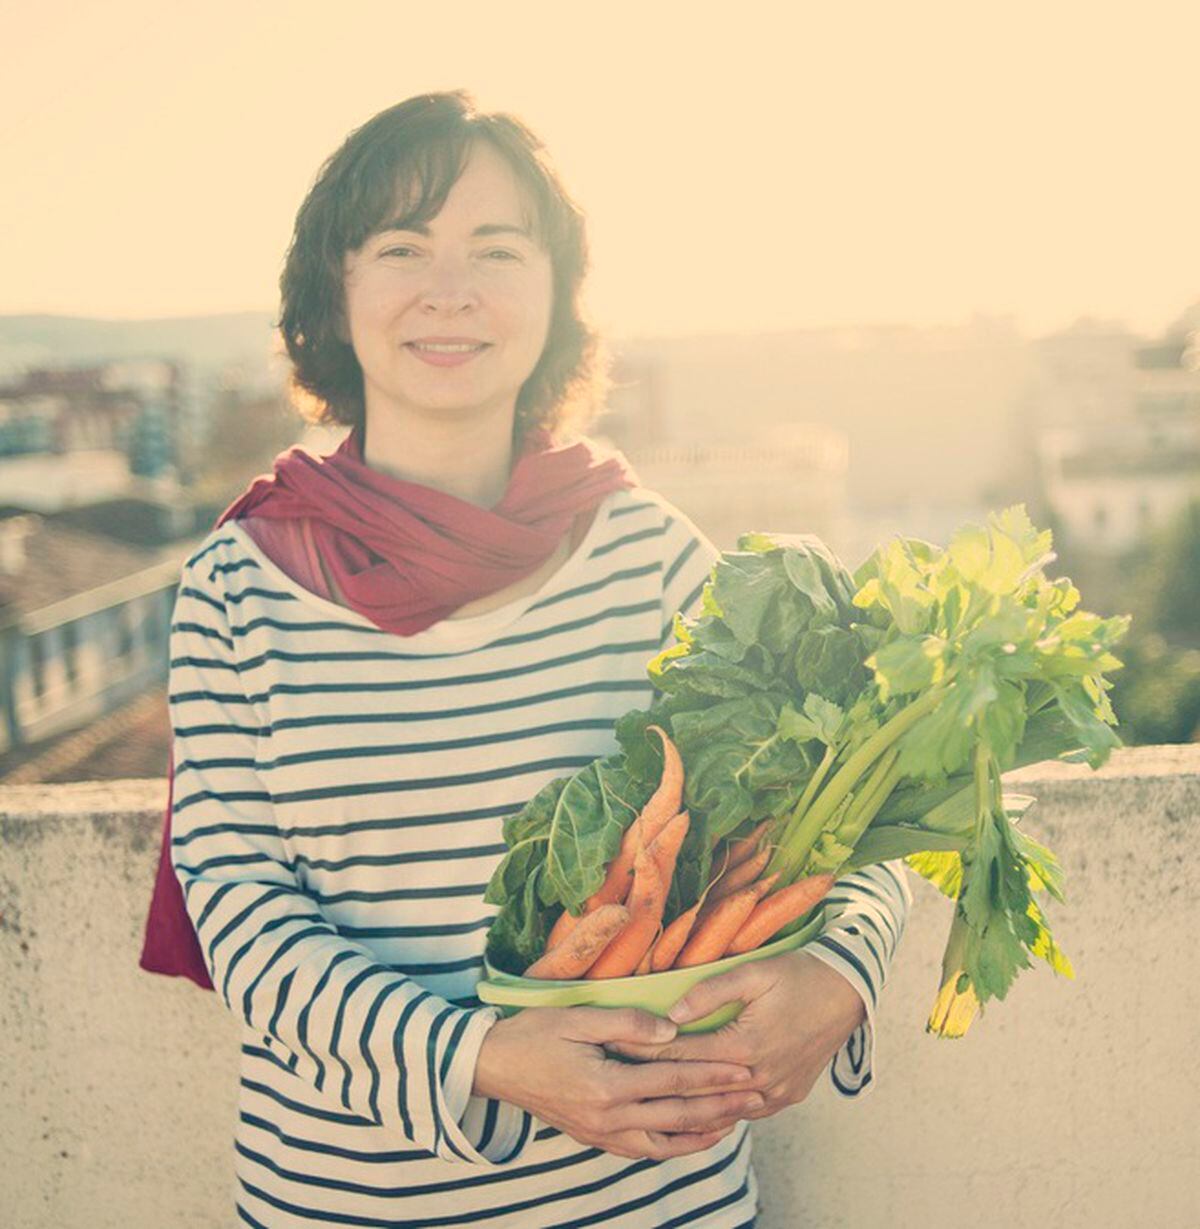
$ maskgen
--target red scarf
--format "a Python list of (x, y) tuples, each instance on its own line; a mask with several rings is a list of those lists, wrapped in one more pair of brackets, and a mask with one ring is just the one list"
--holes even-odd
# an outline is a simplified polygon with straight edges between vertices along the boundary
[[(558, 446), (544, 429), (530, 430), (512, 468), (506, 494), (490, 510), (420, 484), (391, 477), (365, 464), (362, 452), (363, 428), (355, 428), (332, 455), (317, 457), (295, 447), (277, 456), (273, 474), (260, 476), (217, 518), (216, 527), (238, 518), (310, 518), (321, 559), (349, 606), (384, 630), (407, 637), (437, 623), (465, 603), (507, 587), (538, 569), (554, 552), (581, 512), (593, 511), (610, 492), (633, 485), (638, 480), (620, 453), (601, 454), (588, 440)], [(139, 966), (148, 971), (187, 977), (203, 988), (213, 988), (170, 858), (173, 773), (173, 747), (159, 863)], [(290, 559), (273, 559), (286, 572), (293, 573)]]

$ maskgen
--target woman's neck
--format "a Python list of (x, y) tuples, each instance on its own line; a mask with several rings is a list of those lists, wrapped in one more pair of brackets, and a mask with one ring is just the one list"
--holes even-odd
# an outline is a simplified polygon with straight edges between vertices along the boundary
[(481, 422), (424, 424), (421, 430), (397, 426), (385, 418), (370, 418), (364, 428), (363, 460), (368, 466), (398, 479), (418, 483), (490, 510), (500, 501), (508, 487), (513, 459), (512, 420), (496, 417)]

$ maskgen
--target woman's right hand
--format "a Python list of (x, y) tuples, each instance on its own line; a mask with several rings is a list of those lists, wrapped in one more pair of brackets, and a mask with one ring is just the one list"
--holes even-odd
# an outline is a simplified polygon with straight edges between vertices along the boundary
[(635, 1008), (530, 1008), (496, 1022), (486, 1035), (478, 1057), (473, 1093), (514, 1103), (578, 1141), (624, 1157), (662, 1160), (709, 1149), (732, 1130), (739, 1118), (762, 1105), (762, 1097), (747, 1087), (752, 1072), (740, 1064), (706, 1061), (654, 1061), (632, 1063), (615, 1058), (603, 1048), (609, 1042), (659, 1043), (673, 1039), (677, 1028), (670, 1022)]

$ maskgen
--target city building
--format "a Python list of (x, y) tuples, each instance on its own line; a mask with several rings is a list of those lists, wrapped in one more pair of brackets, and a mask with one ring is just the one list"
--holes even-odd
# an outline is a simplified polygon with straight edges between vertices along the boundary
[(170, 620), (184, 546), (140, 547), (62, 524), (28, 511), (0, 508), (0, 754), (9, 756), (97, 720), (167, 678)]
[(1200, 500), (1200, 323), (1188, 313), (1160, 339), (1148, 344), (1119, 328), (1089, 326), (1089, 322), (1038, 343), (1043, 360), (1037, 390), (1037, 426), (1032, 436), (1046, 505), (1064, 542), (1106, 555), (1120, 555), (1172, 521), (1191, 501)]

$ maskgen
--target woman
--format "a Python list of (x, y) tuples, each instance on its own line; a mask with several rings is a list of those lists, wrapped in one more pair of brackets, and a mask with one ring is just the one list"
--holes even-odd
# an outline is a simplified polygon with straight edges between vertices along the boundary
[[(169, 861), (211, 982), (244, 1026), (237, 1150), (237, 1213), (246, 1225), (750, 1225), (757, 1201), (746, 1122), (801, 1100), (824, 1068), (847, 1096), (869, 1085), (873, 1005), (904, 922), (908, 892), (889, 868), (873, 868), (837, 885), (825, 933), (803, 952), (749, 964), (690, 993), (685, 1006), (696, 1016), (737, 997), (748, 1004), (736, 1024), (708, 1037), (675, 1036), (675, 1026), (636, 1011), (536, 1009), (505, 1020), (473, 997), (490, 918), (481, 894), (503, 851), (501, 824), (547, 782), (615, 749), (614, 718), (653, 699), (644, 664), (669, 639), (674, 612), (692, 609), (717, 551), (685, 516), (581, 436), (600, 383), (596, 343), (578, 310), (586, 256), (583, 223), (533, 135), (511, 116), (478, 114), (464, 92), (417, 97), (373, 117), (328, 160), (299, 212), (282, 280), (282, 331), (311, 417), (353, 428), (331, 458), (289, 451), (231, 507), (184, 567), (172, 629), (170, 694), (175, 772)], [(162, 896), (148, 925), (147, 951), (170, 918)], [(144, 962), (159, 971), (189, 971), (172, 956)]]

